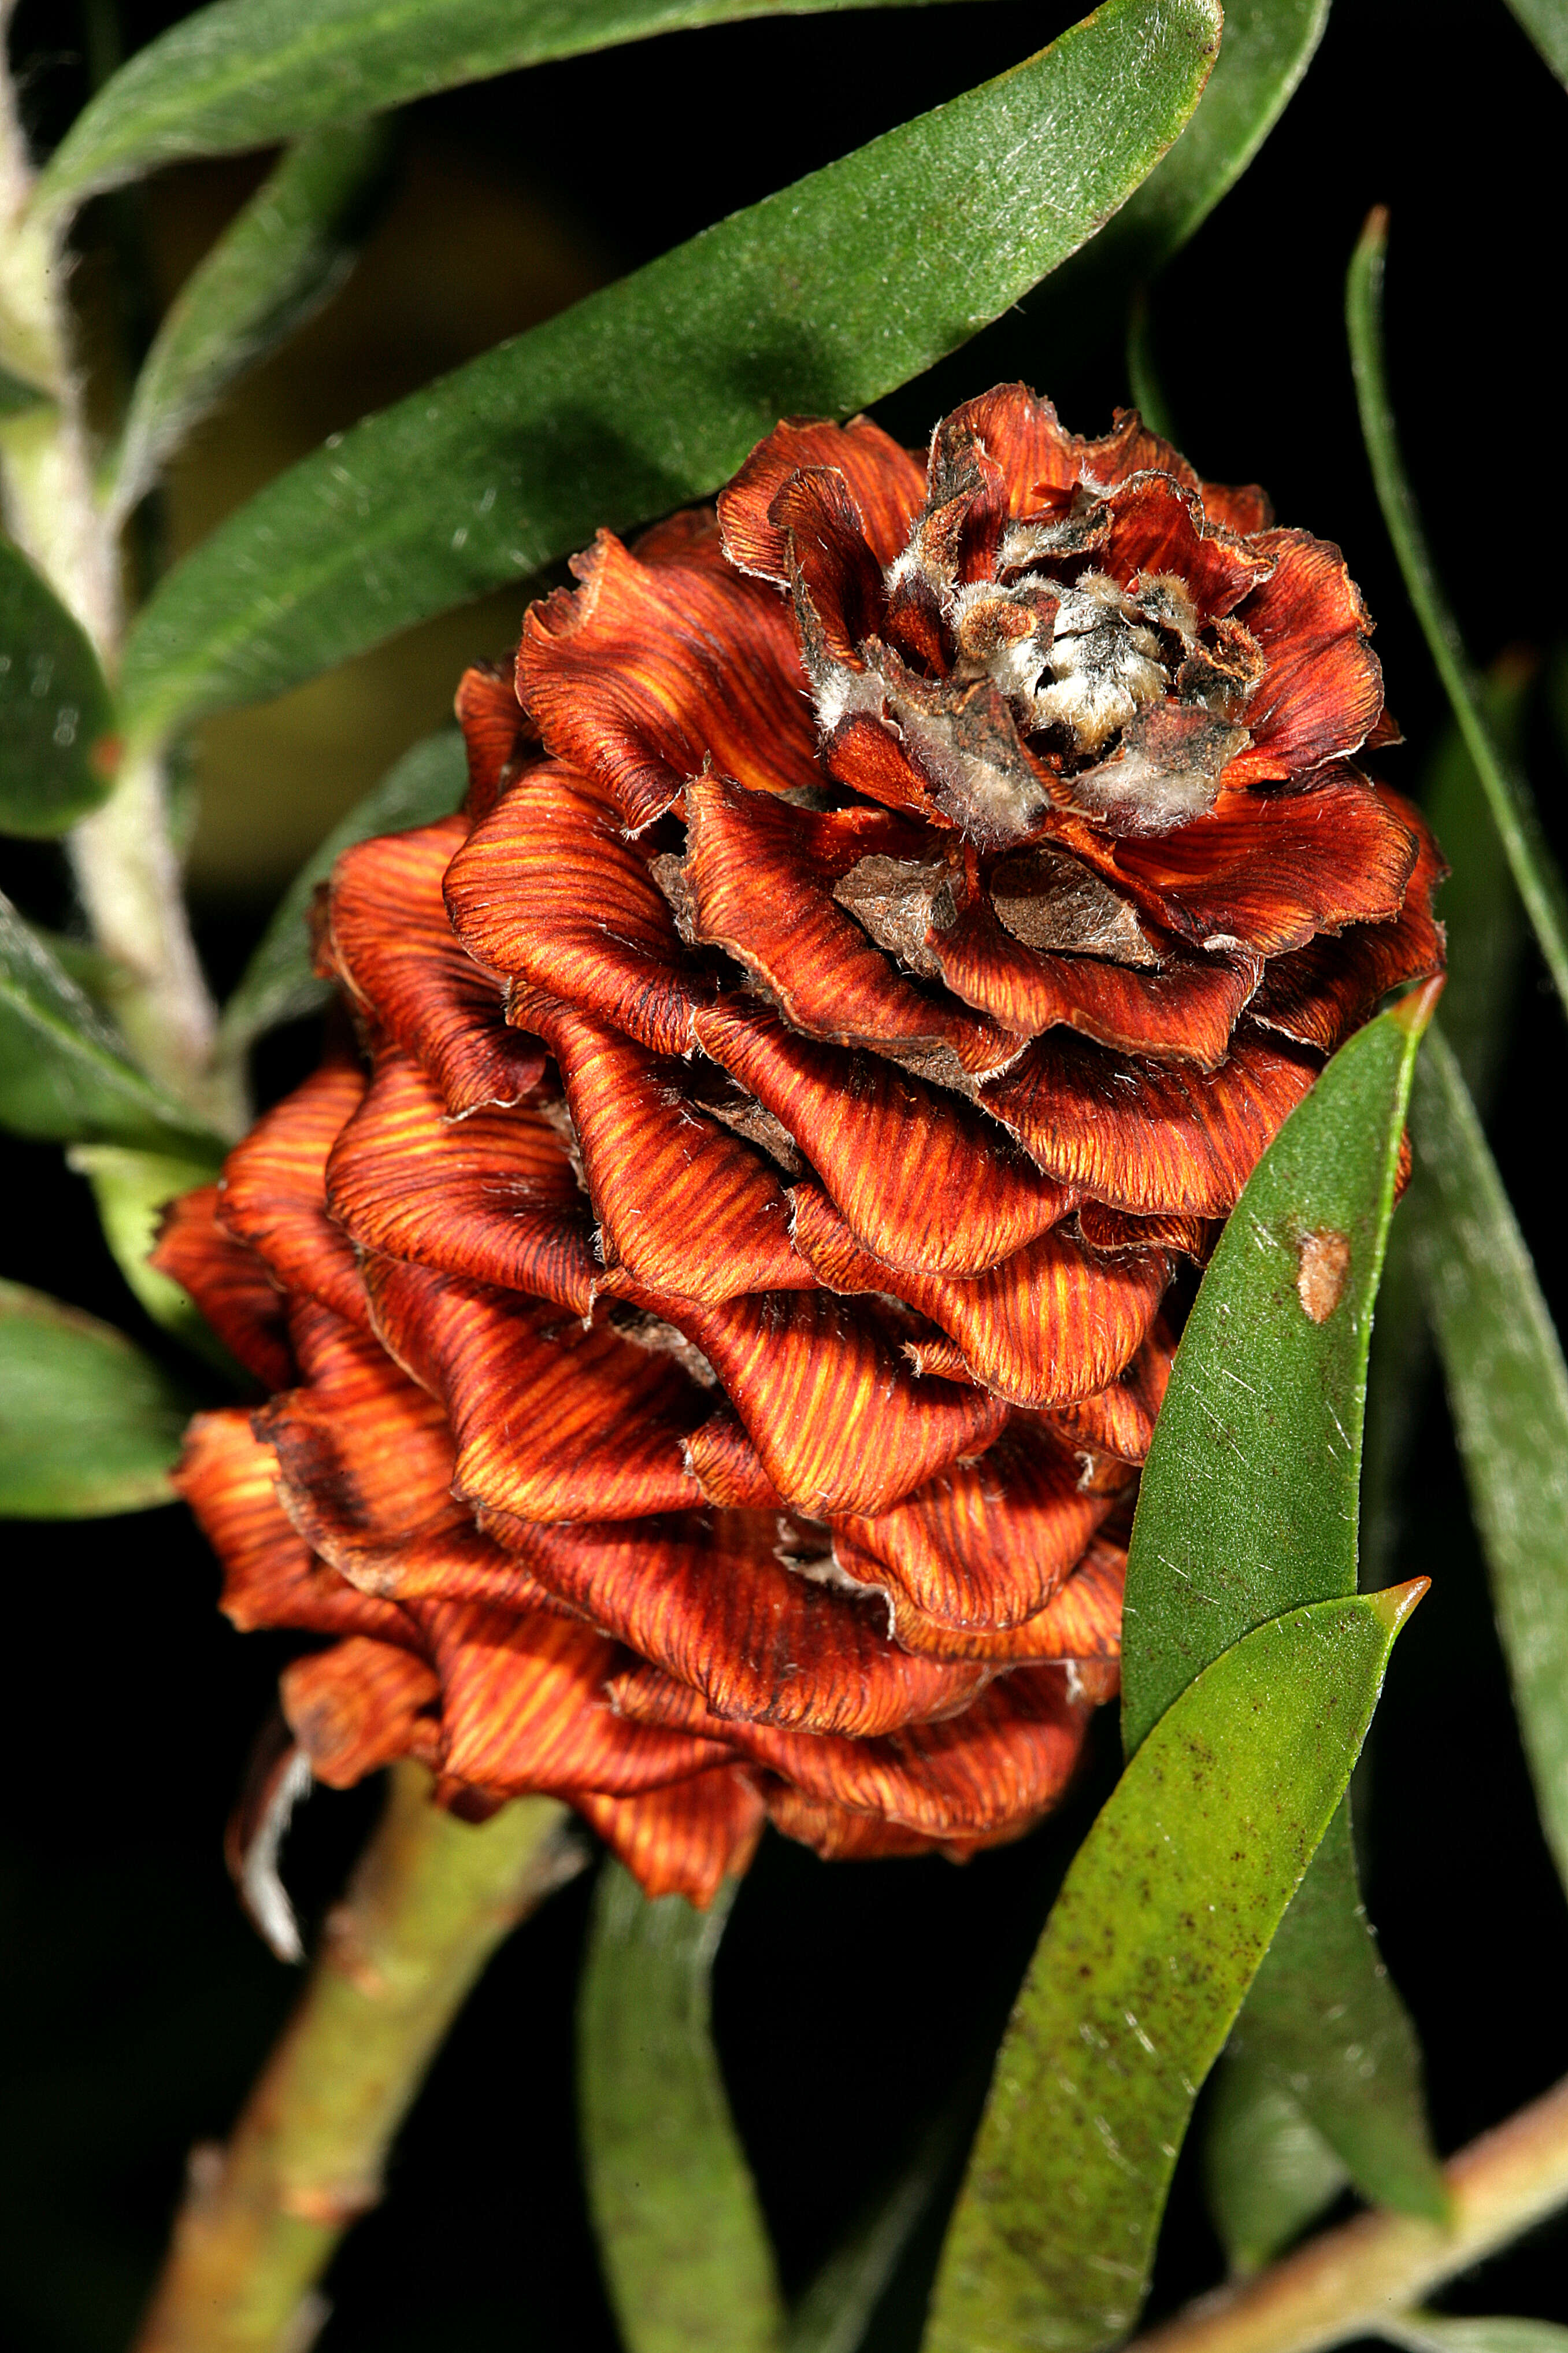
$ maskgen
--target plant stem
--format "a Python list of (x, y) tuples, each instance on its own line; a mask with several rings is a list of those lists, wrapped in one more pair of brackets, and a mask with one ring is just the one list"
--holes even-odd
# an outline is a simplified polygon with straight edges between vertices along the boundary
[[(122, 651), (124, 618), (118, 533), (96, 492), (65, 295), (68, 267), (58, 222), (42, 223), (27, 207), (33, 181), (8, 73), (0, 54), (0, 366), (40, 393), (37, 403), (0, 418), (0, 481), (5, 527), (86, 631), (112, 685)], [(191, 937), (173, 835), (162, 745), (142, 744), (124, 753), (110, 798), (69, 839), (75, 881), (97, 945), (114, 959), (123, 976), (115, 1002), (128, 1042), (150, 1074), (215, 1125), (235, 1134), (246, 1124), (243, 1091), (234, 1071), (214, 1067), (217, 1020)], [(9, 10), (0, 0), (0, 33)]]
[(314, 2287), (347, 2226), (379, 2200), (386, 2151), (456, 2014), (490, 1955), (512, 1927), (577, 1868), (578, 1856), (559, 1835), (569, 1810), (550, 1798), (516, 1799), (480, 1829), (457, 1820), (430, 1802), (431, 1778), (422, 1767), (394, 1767), (386, 1813), (327, 1930), (304, 1997), (250, 2095), (226, 2149), (196, 2151), (168, 2262), (136, 2346), (136, 2353), (303, 2353), (326, 2310)]
[(1568, 2082), (1567, 2077), (1552, 2090), (1461, 2151), (1443, 2168), (1453, 2211), (1447, 2228), (1382, 2211), (1367, 2213), (1320, 2236), (1255, 2278), (1197, 2300), (1169, 2322), (1137, 2339), (1129, 2353), (1314, 2353), (1357, 2337), (1376, 2335), (1435, 2288), (1510, 2242), (1568, 2201)]
[(186, 919), (180, 863), (172, 836), (165, 765), (160, 748), (132, 748), (123, 759), (111, 797), (75, 828), (68, 843), (77, 886), (98, 946), (113, 958), (124, 977), (112, 991), (113, 1007), (128, 1042), (145, 1070), (224, 1134), (238, 1134), (248, 1122), (244, 1090), (237, 1072), (216, 1062), (216, 1017)]

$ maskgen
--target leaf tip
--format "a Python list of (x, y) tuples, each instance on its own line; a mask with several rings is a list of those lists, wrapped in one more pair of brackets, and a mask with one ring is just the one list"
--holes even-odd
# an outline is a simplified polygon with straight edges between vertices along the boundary
[(1383, 1588), (1365, 1597), (1391, 1636), (1399, 1631), (1411, 1613), (1430, 1588), (1430, 1577), (1419, 1576), (1402, 1584)]
[(1446, 975), (1439, 973), (1412, 989), (1390, 1009), (1390, 1017), (1414, 1040), (1419, 1040), (1429, 1025), (1445, 986)]
[(1358, 257), (1372, 256), (1381, 259), (1386, 247), (1390, 216), (1388, 205), (1379, 203), (1371, 208), (1363, 224), (1357, 248)]

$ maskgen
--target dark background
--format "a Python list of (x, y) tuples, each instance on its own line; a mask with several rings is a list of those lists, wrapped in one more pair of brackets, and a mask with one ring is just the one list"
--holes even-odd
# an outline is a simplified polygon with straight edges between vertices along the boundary
[[(182, 1510), (79, 1526), (6, 1527), (8, 1816), (1, 1851), (0, 2339), (21, 2353), (115, 2353), (148, 2289), (192, 2142), (222, 2134), (298, 1989), (238, 1915), (220, 1863), (221, 1828), (287, 1642), (235, 1635), (215, 1611), (216, 1570)], [(1341, 0), (1318, 58), (1264, 153), (1155, 290), (1153, 342), (1185, 448), (1204, 472), (1268, 484), (1280, 516), (1342, 543), (1378, 617), (1391, 701), (1410, 738), (1385, 773), (1413, 790), (1445, 722), (1437, 684), (1401, 593), (1360, 449), (1341, 314), (1343, 269), (1369, 205), (1392, 206), (1387, 321), (1393, 384), (1413, 476), (1475, 658), (1524, 644), (1549, 670), (1563, 628), (1558, 198), (1568, 103), (1499, 1)], [(985, 5), (764, 24), (674, 37), (458, 92), (411, 111), (401, 186), (353, 290), (201, 435), (158, 524), (175, 550), (314, 438), (728, 212), (1028, 53), (1074, 12)], [(741, 1895), (718, 1969), (717, 2021), (732, 2097), (794, 2290), (994, 2037), (1056, 1881), (1116, 1762), (1108, 1717), (1093, 1778), (1070, 1812), (1015, 1849), (973, 1862), (828, 1866), (771, 1838)], [(1372, 1913), (1425, 2042), (1436, 2134), (1446, 2151), (1514, 2108), (1568, 2067), (1568, 1913), (1538, 1834), (1441, 1399), (1426, 1395), (1395, 1571), (1435, 1581), (1396, 1657), (1359, 1792)], [(322, 2353), (614, 2348), (574, 2171), (569, 2020), (588, 1889), (579, 1881), (502, 1952), (447, 2048), (395, 2155), (388, 2202), (353, 2235), (334, 2268)], [(195, 754), (207, 798), (192, 871), (202, 938), (220, 989), (237, 975), (277, 884), (395, 750), (439, 719), (462, 659), (502, 649), (521, 609), (499, 597), (277, 707), (216, 723)], [(108, 326), (136, 337), (259, 173), (250, 162), (183, 168), (86, 216), (79, 291), (109, 402)], [(1047, 337), (1027, 303), (878, 413), (912, 441), (952, 403), (1008, 375), (1034, 380), (1077, 430), (1101, 431), (1128, 390), (1117, 339)], [(6, 1145), (1, 1269), (123, 1324), (158, 1351), (100, 1240), (86, 1189), (48, 1149)], [(1560, 1314), (1565, 1287), (1553, 1123), (1566, 1048), (1557, 1010), (1531, 965), (1494, 1124), (1500, 1158)], [(12, 36), (40, 153), (82, 102), (94, 30), (60, 0), (24, 0)], [(1568, 2317), (1568, 2224), (1554, 2223), (1452, 2290), (1448, 2306)], [(319, 1918), (374, 1818), (374, 1792), (315, 1796), (289, 1845), (289, 1871), (306, 1914)], [(1154, 2310), (1209, 2283), (1219, 2265), (1186, 2159), (1163, 2237)], [(42, 920), (66, 913), (56, 854), (7, 844), (0, 880)], [(1563, 765), (1542, 691), (1531, 717), (1531, 769), (1561, 854)], [(263, 1050), (264, 1098), (308, 1068), (314, 1040), (299, 1029)], [(130, 5), (121, 35), (130, 50), (184, 10)], [(911, 2346), (918, 2276), (885, 2327), (882, 2353)]]

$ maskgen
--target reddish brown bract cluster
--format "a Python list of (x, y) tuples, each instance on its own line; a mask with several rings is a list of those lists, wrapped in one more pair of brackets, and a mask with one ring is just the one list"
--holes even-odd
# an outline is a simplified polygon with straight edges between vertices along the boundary
[(181, 1204), (162, 1251), (274, 1398), (196, 1422), (183, 1481), (226, 1563), (230, 1616), (337, 1638), (288, 1670), (284, 1707), (318, 1774), (340, 1784), (411, 1752), (470, 1810), (526, 1788), (570, 1798), (651, 1889), (706, 1895), (747, 1857), (764, 1816), (829, 1855), (969, 1850), (1018, 1833), (1061, 1795), (1095, 1703), (1114, 1689), (1127, 1512), (1169, 1365), (1160, 1304), (1182, 1255), (1200, 1261), (1262, 1150), (1332, 1049), (1389, 987), (1436, 968), (1436, 853), (1415, 814), (1350, 763), (1389, 732), (1365, 613), (1336, 549), (1269, 522), (1261, 493), (1212, 489), (1132, 417), (1085, 442), (1018, 386), (969, 404), (937, 428), (927, 470), (869, 423), (781, 425), (710, 511), (682, 513), (628, 550), (606, 534), (527, 621), (513, 681), (471, 671), (459, 696), (473, 782), (464, 816), (347, 851), (327, 894), (321, 955), (356, 1012), (367, 1068), (342, 1051), (232, 1155), (220, 1192)]

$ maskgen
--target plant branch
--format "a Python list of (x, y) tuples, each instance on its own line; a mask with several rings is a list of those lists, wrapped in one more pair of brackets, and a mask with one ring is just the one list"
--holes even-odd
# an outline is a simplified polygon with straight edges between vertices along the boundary
[(197, 2150), (167, 2264), (136, 2346), (136, 2353), (303, 2353), (326, 2310), (314, 2287), (348, 2225), (379, 2200), (386, 2152), (461, 2004), (493, 1951), (512, 1927), (578, 1867), (578, 1853), (558, 1835), (570, 1814), (559, 1801), (539, 1797), (511, 1802), (481, 1829), (455, 1820), (431, 1803), (429, 1773), (409, 1763), (394, 1768), (386, 1813), (327, 1930), (304, 1997), (252, 2092), (226, 2149)]
[(1434, 2289), (1504, 2245), (1568, 2201), (1568, 2079), (1460, 2152), (1443, 2168), (1451, 2200), (1451, 2221), (1446, 2228), (1383, 2211), (1366, 2213), (1316, 2238), (1257, 2277), (1198, 2299), (1168, 2322), (1137, 2339), (1129, 2353), (1314, 2353), (1363, 2336), (1377, 2335)]
[[(0, 366), (40, 396), (0, 418), (0, 486), (5, 527), (88, 634), (112, 686), (125, 636), (118, 533), (96, 492), (65, 291), (69, 267), (58, 227), (40, 222), (26, 207), (33, 180), (8, 72), (0, 54)], [(96, 943), (123, 973), (115, 1005), (131, 1048), (152, 1076), (219, 1128), (237, 1133), (246, 1123), (242, 1092), (234, 1072), (215, 1068), (216, 1013), (191, 938), (173, 834), (162, 746), (141, 745), (123, 754), (110, 798), (69, 837), (76, 884)]]

